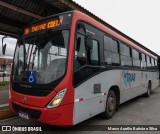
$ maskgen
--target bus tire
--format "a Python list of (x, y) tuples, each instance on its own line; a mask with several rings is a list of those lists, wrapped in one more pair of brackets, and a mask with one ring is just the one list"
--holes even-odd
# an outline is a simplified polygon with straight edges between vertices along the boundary
[(151, 82), (148, 82), (148, 84), (147, 91), (145, 95), (146, 97), (150, 97), (151, 93)]
[(111, 89), (108, 93), (108, 96), (106, 102), (105, 110), (101, 115), (101, 117), (105, 119), (109, 119), (113, 117), (116, 111), (117, 101), (115, 92), (112, 90)]

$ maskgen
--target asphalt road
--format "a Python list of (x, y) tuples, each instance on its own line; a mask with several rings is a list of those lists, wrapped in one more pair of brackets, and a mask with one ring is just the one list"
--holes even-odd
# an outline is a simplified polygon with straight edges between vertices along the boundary
[[(96, 125), (102, 125), (107, 127), (107, 125), (160, 125), (160, 88), (157, 88), (157, 89), (153, 91), (151, 96), (150, 98), (142, 97), (138, 97), (121, 105), (118, 112), (117, 111), (115, 115), (112, 119), (106, 120), (102, 119), (98, 116), (96, 116), (79, 124), (72, 128), (67, 128), (67, 131), (65, 131), (61, 132), (62, 129), (53, 126), (53, 129), (57, 131), (55, 132), (53, 132), (47, 131), (47, 133), (55, 133), (57, 134), (62, 133), (85, 134), (91, 134), (89, 133), (96, 134), (105, 134), (103, 133), (109, 134), (113, 134), (117, 133), (122, 134), (135, 133), (139, 134), (143, 133), (148, 134), (159, 134), (160, 132), (152, 131), (119, 131), (121, 132), (115, 131), (98, 131), (100, 130), (94, 131), (73, 131), (74, 128), (74, 130), (76, 129), (78, 130), (81, 125), (84, 125), (84, 127), (88, 125), (93, 125), (93, 127), (96, 127)], [(27, 120), (19, 117), (15, 117), (15, 118), (8, 119), (6, 120), (0, 121), (0, 125), (43, 125), (43, 124), (36, 122), (32, 120)], [(52, 126), (46, 125), (45, 126), (46, 130), (48, 127), (48, 129)], [(27, 133), (40, 133), (38, 132), (24, 132)], [(2, 132), (6, 134), (8, 132)], [(46, 132), (43, 131), (42, 133), (46, 133)], [(16, 132), (11, 132), (14, 133), (18, 133)]]

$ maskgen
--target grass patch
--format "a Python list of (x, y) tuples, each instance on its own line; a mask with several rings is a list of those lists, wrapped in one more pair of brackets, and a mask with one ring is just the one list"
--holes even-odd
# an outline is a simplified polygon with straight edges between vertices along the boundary
[(5, 82), (1, 81), (0, 82), (0, 86), (4, 86), (9, 85), (9, 81), (3, 81)]

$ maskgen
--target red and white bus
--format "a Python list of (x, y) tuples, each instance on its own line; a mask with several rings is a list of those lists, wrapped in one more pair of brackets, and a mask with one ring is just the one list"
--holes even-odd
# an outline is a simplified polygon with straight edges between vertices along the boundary
[(12, 72), (10, 88), (10, 92), (11, 96), (9, 101), (10, 109), (16, 113), (21, 117), (28, 119), (34, 119), (38, 121), (53, 125), (64, 126), (71, 126), (79, 123), (98, 114), (107, 119), (112, 117), (118, 108), (119, 105), (126, 101), (143, 94), (150, 96), (151, 90), (157, 88), (159, 84), (158, 59), (157, 55), (152, 52), (145, 49), (117, 32), (86, 15), (78, 11), (71, 11), (51, 16), (26, 26), (18, 38), (17, 45), (15, 50), (13, 67)]

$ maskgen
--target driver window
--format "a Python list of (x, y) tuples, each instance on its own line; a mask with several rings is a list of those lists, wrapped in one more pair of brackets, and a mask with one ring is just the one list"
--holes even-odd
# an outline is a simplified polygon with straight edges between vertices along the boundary
[(74, 62), (75, 70), (75, 71), (79, 69), (86, 64), (86, 57), (85, 42), (85, 36), (81, 34), (78, 33), (76, 39), (77, 37), (76, 41), (75, 50), (75, 62), (74, 60), (75, 64)]

